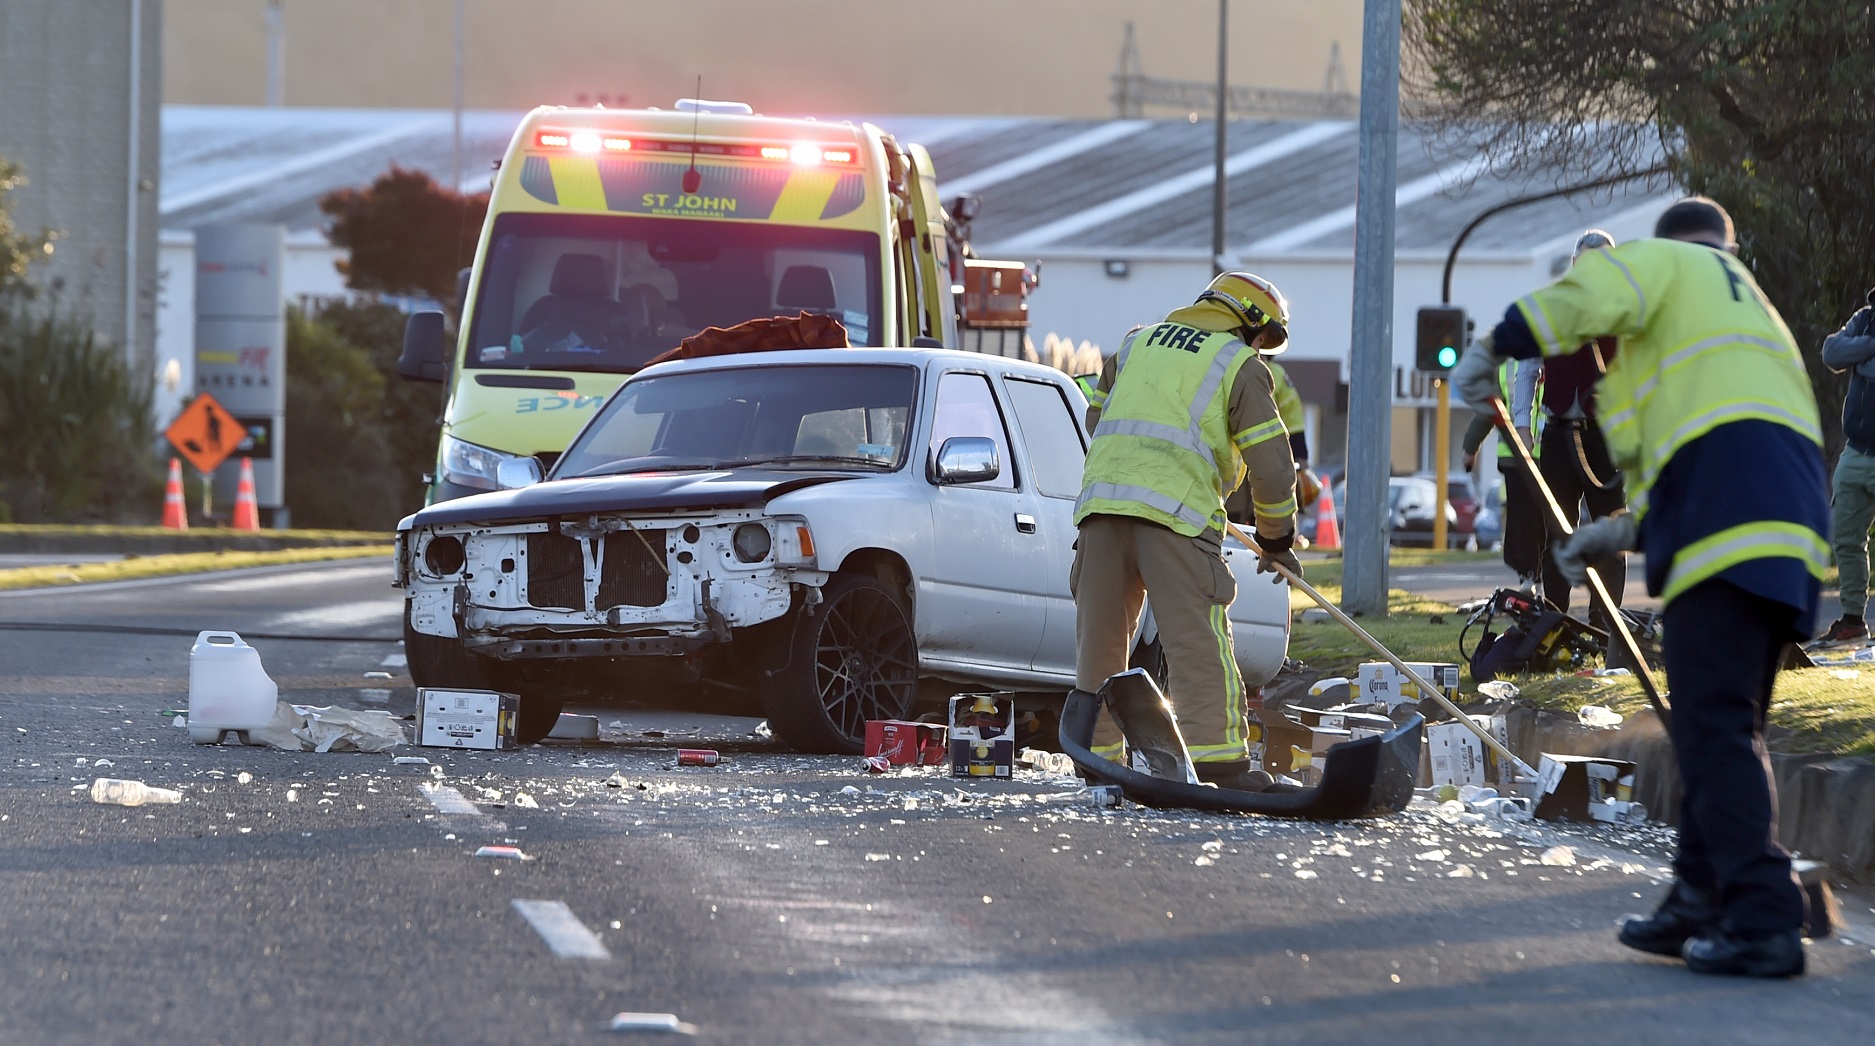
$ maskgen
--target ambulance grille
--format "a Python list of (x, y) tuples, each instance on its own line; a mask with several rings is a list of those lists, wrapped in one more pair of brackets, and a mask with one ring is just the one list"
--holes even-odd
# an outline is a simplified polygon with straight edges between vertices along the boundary
[(668, 576), (665, 568), (666, 530), (643, 530), (635, 533), (621, 532), (608, 534), (604, 539), (602, 567), (597, 602), (599, 610), (620, 606), (648, 607), (661, 605), (667, 600)]
[(536, 608), (584, 610), (584, 565), (580, 541), (558, 533), (534, 533), (527, 536), (527, 553), (528, 601)]

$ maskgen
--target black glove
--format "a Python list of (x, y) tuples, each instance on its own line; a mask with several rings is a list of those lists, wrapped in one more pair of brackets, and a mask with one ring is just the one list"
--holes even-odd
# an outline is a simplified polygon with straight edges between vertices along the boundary
[(1296, 535), (1294, 529), (1278, 538), (1265, 537), (1261, 532), (1253, 532), (1253, 537), (1258, 547), (1258, 574), (1276, 571), (1276, 565), (1280, 565), (1298, 578), (1302, 577), (1302, 566), (1292, 550)]

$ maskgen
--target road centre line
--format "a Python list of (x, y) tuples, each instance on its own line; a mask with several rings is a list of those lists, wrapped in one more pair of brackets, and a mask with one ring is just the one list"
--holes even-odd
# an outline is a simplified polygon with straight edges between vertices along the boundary
[(485, 813), (478, 808), (453, 787), (426, 783), (419, 785), (420, 791), (441, 814), (456, 816), (487, 817)]
[(556, 957), (563, 958), (609, 960), (612, 956), (596, 935), (583, 924), (564, 902), (515, 898), (511, 902), (512, 907), (543, 939)]
[(380, 663), (380, 667), (387, 668), (407, 668), (408, 664), (407, 655), (403, 653), (394, 653), (384, 657)]

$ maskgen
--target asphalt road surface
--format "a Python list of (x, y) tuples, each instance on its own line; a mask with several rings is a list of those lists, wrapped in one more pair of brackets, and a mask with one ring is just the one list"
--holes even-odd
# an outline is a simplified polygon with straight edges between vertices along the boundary
[[(289, 700), (408, 712), (412, 693), (395, 639), (400, 608), (383, 563), (340, 563), (0, 596), (0, 621), (183, 632), (0, 630), (0, 1043), (552, 1043), (617, 1041), (609, 1023), (618, 1012), (672, 1013), (708, 1042), (1133, 1043), (1867, 1042), (1875, 1014), (1875, 901), (1849, 894), (1850, 934), (1810, 946), (1811, 976), (1779, 984), (1703, 978), (1616, 945), (1614, 921), (1660, 894), (1662, 829), (1529, 825), (1444, 814), (1425, 802), (1395, 819), (1337, 825), (1092, 807), (1070, 778), (1023, 769), (1014, 783), (954, 782), (930, 769), (869, 777), (854, 759), (792, 756), (751, 735), (754, 722), (648, 712), (624, 702), (599, 709), (603, 740), (498, 753), (399, 748), (432, 766), (397, 768), (388, 756), (194, 746), (159, 713), (186, 705), (190, 632), (204, 628), (323, 638), (254, 640)], [(182, 790), (180, 805), (128, 808), (93, 804), (86, 789), (100, 775)], [(719, 767), (676, 767), (675, 745), (708, 743), (726, 756)], [(516, 847), (527, 860), (474, 856), (485, 845)]]

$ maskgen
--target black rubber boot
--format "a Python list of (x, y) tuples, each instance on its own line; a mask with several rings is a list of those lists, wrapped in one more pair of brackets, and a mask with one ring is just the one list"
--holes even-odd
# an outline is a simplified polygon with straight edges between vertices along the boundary
[(1753, 937), (1740, 937), (1716, 928), (1687, 941), (1682, 954), (1689, 970), (1697, 973), (1772, 978), (1800, 976), (1805, 972), (1805, 954), (1800, 932), (1793, 930)]
[(1250, 792), (1262, 792), (1270, 789), (1274, 782), (1270, 774), (1260, 769), (1253, 769), (1250, 760), (1238, 760), (1226, 762), (1199, 762), (1194, 764), (1195, 771), (1201, 783), (1214, 784), (1221, 788)]
[(1708, 895), (1676, 880), (1666, 897), (1650, 917), (1631, 916), (1625, 921), (1618, 934), (1620, 942), (1631, 948), (1652, 954), (1679, 958), (1688, 940), (1715, 930), (1719, 915)]

